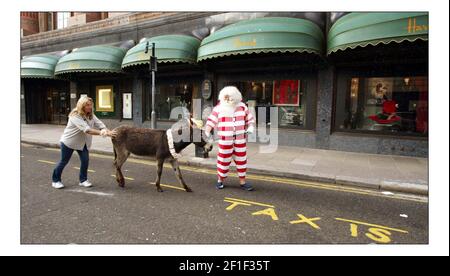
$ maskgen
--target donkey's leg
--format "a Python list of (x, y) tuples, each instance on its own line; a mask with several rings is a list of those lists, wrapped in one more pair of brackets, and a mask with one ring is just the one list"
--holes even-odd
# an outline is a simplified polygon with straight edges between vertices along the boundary
[(157, 162), (157, 177), (155, 183), (158, 192), (163, 192), (163, 191), (160, 186), (161, 175), (162, 173), (164, 161), (164, 159), (158, 159)]
[(131, 153), (124, 149), (121, 150), (119, 149), (114, 148), (116, 156), (114, 163), (116, 168), (116, 182), (117, 180), (119, 186), (123, 188), (125, 185), (125, 179), (122, 173), (121, 168)]
[(179, 165), (176, 159), (174, 159), (170, 161), (171, 164), (175, 174), (179, 182), (183, 187), (186, 191), (187, 192), (192, 192), (192, 190), (188, 187), (184, 181), (183, 177), (182, 176), (181, 171), (179, 167)]

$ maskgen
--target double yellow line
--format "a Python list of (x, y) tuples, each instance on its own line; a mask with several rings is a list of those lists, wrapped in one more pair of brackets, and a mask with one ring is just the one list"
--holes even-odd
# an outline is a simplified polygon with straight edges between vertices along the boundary
[[(333, 184), (328, 184), (310, 181), (299, 180), (287, 178), (271, 176), (251, 174), (247, 174), (246, 178), (250, 180), (254, 180), (270, 182), (278, 184), (282, 184), (306, 188), (320, 189), (325, 190), (357, 194), (361, 195), (372, 196), (391, 199), (396, 199), (422, 203), (428, 203), (428, 199), (424, 197), (405, 195), (398, 194), (390, 195), (386, 195), (381, 192), (368, 189), (353, 187), (349, 187)], [(217, 174), (216, 170), (204, 168), (185, 166), (181, 166), (183, 171), (188, 171), (198, 173), (214, 175)], [(128, 158), (127, 161), (132, 163), (156, 166), (156, 161), (145, 160), (133, 158)], [(95, 153), (91, 153), (90, 156), (105, 159), (113, 159), (113, 156)], [(53, 151), (59, 151), (59, 149), (51, 148), (44, 148)], [(237, 174), (231, 174), (228, 176), (238, 178)], [(164, 168), (172, 167), (168, 164), (164, 164)], [(177, 188), (179, 187), (171, 186)]]

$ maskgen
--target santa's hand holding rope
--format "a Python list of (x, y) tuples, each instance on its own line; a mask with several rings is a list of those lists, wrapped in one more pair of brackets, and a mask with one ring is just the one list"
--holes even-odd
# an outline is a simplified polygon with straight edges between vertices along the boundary
[(242, 95), (236, 87), (232, 86), (227, 86), (220, 91), (218, 98), (219, 102), (213, 109), (206, 123), (205, 134), (210, 138), (212, 129), (216, 128), (217, 132), (219, 149), (217, 156), (217, 170), (218, 180), (215, 186), (219, 189), (224, 188), (223, 182), (227, 177), (231, 160), (235, 163), (242, 189), (250, 191), (254, 188), (245, 180), (247, 161), (246, 134), (254, 131), (255, 120), (248, 108), (242, 101)]

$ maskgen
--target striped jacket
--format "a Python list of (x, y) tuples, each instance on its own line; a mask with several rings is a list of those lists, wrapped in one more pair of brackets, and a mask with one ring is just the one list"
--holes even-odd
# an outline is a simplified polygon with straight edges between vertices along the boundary
[(211, 128), (217, 128), (217, 135), (222, 139), (231, 139), (235, 136), (243, 136), (248, 126), (255, 123), (254, 117), (247, 106), (241, 102), (237, 104), (233, 117), (225, 115), (224, 113), (220, 112), (220, 103), (213, 108), (212, 112), (208, 118), (207, 123)]

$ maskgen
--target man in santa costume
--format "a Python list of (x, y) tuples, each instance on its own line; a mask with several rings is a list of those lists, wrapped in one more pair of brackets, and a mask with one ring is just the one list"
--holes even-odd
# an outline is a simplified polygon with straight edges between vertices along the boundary
[(224, 188), (223, 183), (227, 176), (229, 171), (229, 166), (232, 160), (234, 161), (239, 177), (241, 188), (247, 191), (252, 191), (253, 187), (245, 180), (246, 173), (247, 157), (246, 141), (247, 133), (252, 133), (254, 130), (255, 120), (245, 103), (242, 102), (242, 96), (239, 90), (233, 86), (227, 86), (222, 89), (219, 94), (219, 103), (213, 109), (208, 118), (205, 129), (205, 133), (207, 137), (211, 137), (211, 130), (216, 127), (218, 139), (217, 170), (218, 180), (216, 186), (219, 190)]

